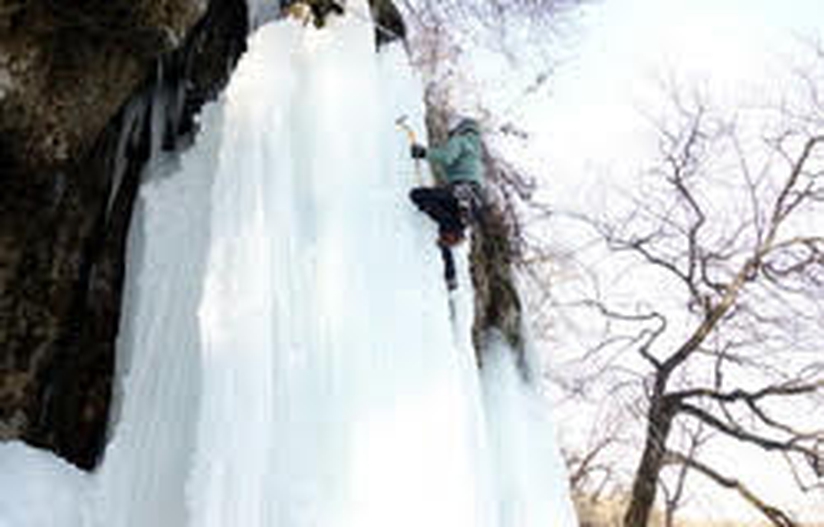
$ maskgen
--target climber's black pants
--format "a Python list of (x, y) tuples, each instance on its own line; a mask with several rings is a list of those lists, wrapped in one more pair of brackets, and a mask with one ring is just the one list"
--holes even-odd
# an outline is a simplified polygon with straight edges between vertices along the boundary
[[(454, 196), (451, 187), (421, 187), (413, 189), (410, 193), (410, 198), (418, 208), (432, 218), (438, 225), (440, 234), (449, 233), (462, 234), (464, 226), (461, 220), (458, 200)], [(451, 250), (447, 247), (441, 245), (441, 254), (444, 265), (444, 277), (447, 283), (454, 283), (455, 277), (455, 265)]]
[(442, 260), (444, 264), (444, 278), (447, 284), (452, 288), (454, 288), (456, 283), (456, 273), (454, 259), (451, 248), (444, 246), (440, 246)]
[(448, 187), (419, 187), (413, 189), (410, 193), (410, 198), (420, 210), (424, 212), (434, 220), (438, 224), (440, 234), (447, 233), (454, 233), (459, 234), (463, 232), (463, 225), (461, 221), (458, 201), (453, 194), (452, 189)]

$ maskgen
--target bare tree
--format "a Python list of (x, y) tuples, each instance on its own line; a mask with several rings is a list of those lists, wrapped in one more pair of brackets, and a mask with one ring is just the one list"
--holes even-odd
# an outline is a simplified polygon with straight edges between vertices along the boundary
[[(644, 526), (655, 497), (656, 483), (667, 454), (686, 461), (693, 457), (668, 452), (667, 440), (676, 417), (696, 420), (726, 435), (771, 451), (782, 451), (791, 463), (804, 462), (821, 477), (819, 445), (824, 439), (824, 430), (802, 429), (778, 409), (770, 407), (771, 400), (814, 395), (824, 389), (824, 376), (819, 363), (787, 357), (775, 360), (786, 351), (802, 351), (811, 344), (799, 341), (799, 322), (820, 329), (824, 271), (824, 227), (809, 230), (791, 225), (794, 218), (819, 205), (823, 188), (819, 155), (824, 136), (790, 129), (764, 142), (770, 151), (759, 171), (755, 173), (732, 124), (715, 120), (698, 98), (689, 105), (676, 100), (680, 117), (677, 129), (661, 128), (663, 165), (657, 170), (674, 196), (669, 209), (637, 211), (646, 228), (632, 220), (621, 229), (603, 231), (612, 249), (633, 252), (645, 262), (673, 276), (687, 290), (687, 309), (698, 317), (686, 337), (659, 353), (652, 348), (667, 326), (659, 325), (639, 351), (653, 369), (648, 388), (649, 402), (647, 436), (624, 525)], [(733, 224), (709, 233), (714, 197), (699, 186), (713, 176), (711, 153), (723, 143), (735, 153), (743, 198), (749, 202), (749, 214)], [(691, 379), (678, 383), (671, 382), (675, 374), (700, 361), (713, 369), (703, 382)], [(727, 373), (730, 368), (752, 369), (751, 377), (762, 380), (760, 386), (750, 388)], [(772, 186), (766, 182), (776, 160), (782, 173)], [(777, 525), (786, 525), (771, 515), (767, 517)]]
[[(404, 0), (398, 6), (405, 12), (407, 20), (416, 26), (416, 32), (436, 33), (450, 40), (459, 52), (465, 51), (469, 46), (484, 46), (506, 54), (509, 59), (517, 62), (524, 51), (520, 47), (522, 37), (546, 50), (554, 43), (554, 37), (563, 29), (563, 15), (572, 8), (587, 3), (587, 0)], [(515, 35), (515, 26), (520, 30), (521, 35)]]
[[(697, 449), (683, 451), (673, 444), (677, 425), (697, 424), (717, 436), (759, 447), (770, 460), (779, 453), (803, 490), (822, 489), (824, 420), (812, 412), (800, 414), (797, 408), (813, 408), (824, 401), (824, 361), (820, 358), (824, 335), (824, 131), (824, 110), (817, 97), (808, 97), (803, 112), (784, 107), (774, 112), (758, 108), (760, 122), (767, 122), (756, 137), (749, 128), (751, 116), (744, 111), (729, 120), (715, 113), (700, 94), (673, 94), (669, 120), (658, 123), (659, 160), (645, 175), (641, 191), (631, 199), (632, 205), (618, 215), (596, 219), (574, 215), (592, 227), (616, 260), (636, 274), (637, 284), (654, 283), (655, 295), (614, 303), (601, 292), (559, 307), (594, 310), (604, 321), (604, 337), (587, 355), (605, 357), (598, 373), (611, 372), (614, 385), (642, 387), (645, 429), (640, 462), (636, 469), (624, 526), (647, 526), (666, 466), (681, 466), (674, 486), (665, 491), (665, 508), (674, 510), (683, 496), (683, 481), (691, 470), (740, 495), (775, 526), (794, 526), (792, 515), (766, 502), (736, 477), (723, 474)], [(626, 351), (634, 352), (641, 365), (627, 366)]]

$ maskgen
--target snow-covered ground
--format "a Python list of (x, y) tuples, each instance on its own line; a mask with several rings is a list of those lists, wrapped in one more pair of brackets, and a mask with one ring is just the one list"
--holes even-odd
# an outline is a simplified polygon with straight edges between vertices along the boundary
[(82, 527), (87, 525), (87, 509), (90, 480), (88, 475), (47, 452), (32, 448), (20, 442), (0, 442), (0, 527)]
[[(422, 91), (399, 45), (375, 54), (372, 29), (361, 17), (346, 17), (321, 32), (286, 21), (263, 26), (253, 36), (224, 96), (204, 110), (197, 144), (177, 158), (158, 162), (141, 192), (130, 241), (126, 301), (118, 350), (116, 416), (101, 469), (88, 479), (52, 457), (17, 444), (0, 451), (0, 465), (11, 462), (20, 468), (0, 474), (0, 526), (267, 527), (358, 526), (540, 527), (575, 525), (564, 470), (547, 418), (509, 360), (510, 352), (500, 343), (488, 349), (490, 367), (479, 377), (470, 338), (472, 297), (464, 247), (457, 250), (461, 288), (452, 298), (456, 314), (452, 323), (433, 226), (405, 197), (417, 180), (404, 135), (394, 122), (402, 114), (423, 133)], [(52, 492), (60, 493), (63, 523), (48, 523), (25, 512), (48, 505)], [(355, 9), (366, 13), (366, 2), (352, 2)]]

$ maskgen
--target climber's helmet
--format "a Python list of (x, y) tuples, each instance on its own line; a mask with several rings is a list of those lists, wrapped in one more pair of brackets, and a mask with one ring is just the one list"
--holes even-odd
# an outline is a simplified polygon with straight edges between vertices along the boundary
[(479, 124), (475, 119), (458, 114), (452, 114), (448, 120), (448, 129), (450, 135), (457, 135), (472, 131), (471, 132), (479, 133)]

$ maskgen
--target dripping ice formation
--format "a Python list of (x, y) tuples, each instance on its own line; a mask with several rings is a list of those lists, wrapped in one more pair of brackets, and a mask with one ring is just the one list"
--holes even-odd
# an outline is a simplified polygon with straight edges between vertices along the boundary
[[(457, 251), (460, 288), (454, 297), (455, 317), (452, 325), (433, 225), (407, 202), (406, 194), (416, 181), (405, 138), (393, 122), (401, 114), (423, 131), (422, 90), (400, 45), (374, 52), (372, 28), (359, 17), (343, 17), (319, 32), (287, 21), (271, 23), (255, 31), (224, 95), (204, 109), (198, 141), (179, 157), (159, 161), (141, 190), (130, 236), (128, 273), (118, 355), (115, 407), (110, 439), (101, 467), (78, 493), (76, 527), (385, 527), (567, 527), (575, 524), (565, 477), (551, 431), (501, 342), (489, 347), (490, 366), (480, 376), (471, 342), (472, 298), (465, 247)], [(367, 13), (365, 2), (350, 2), (350, 8)]]

